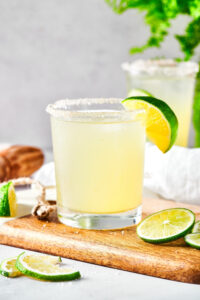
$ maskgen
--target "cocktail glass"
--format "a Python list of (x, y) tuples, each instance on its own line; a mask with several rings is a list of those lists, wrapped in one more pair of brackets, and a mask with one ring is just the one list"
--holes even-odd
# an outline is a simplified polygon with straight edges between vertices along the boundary
[(179, 123), (178, 135), (175, 144), (177, 145), (186, 147), (188, 143), (188, 138), (190, 126), (192, 109), (193, 98), (195, 81), (195, 77), (198, 70), (198, 64), (191, 62), (182, 62), (178, 63), (170, 59), (166, 60), (137, 60), (130, 63), (126, 63), (122, 64), (122, 68), (126, 72), (128, 95), (129, 96), (135, 95), (134, 90), (139, 89), (144, 90), (156, 97), (165, 101), (174, 111), (177, 116)]
[(120, 99), (79, 99), (75, 100), (61, 100), (49, 105), (47, 109), (51, 116), (51, 125), (56, 177), (58, 219), (65, 224), (74, 227), (92, 229), (108, 229), (121, 228), (138, 223), (141, 219), (142, 190), (143, 176), (145, 133), (145, 124), (140, 115), (146, 113), (141, 110), (130, 111), (126, 111), (123, 107)]

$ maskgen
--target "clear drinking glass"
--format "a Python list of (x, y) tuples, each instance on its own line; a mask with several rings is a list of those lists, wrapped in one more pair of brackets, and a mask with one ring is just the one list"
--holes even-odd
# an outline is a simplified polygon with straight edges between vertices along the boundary
[(92, 229), (107, 229), (122, 228), (139, 222), (141, 218), (142, 188), (143, 178), (144, 153), (145, 137), (145, 126), (140, 114), (145, 112), (140, 110), (130, 111), (126, 111), (123, 107), (120, 99), (78, 99), (76, 100), (61, 100), (49, 105), (47, 109), (51, 116), (51, 125), (56, 177), (58, 219), (65, 224), (74, 227)]
[(141, 89), (148, 92), (154, 96), (163, 100), (172, 108), (177, 116), (179, 123), (178, 135), (175, 144), (177, 145), (186, 147), (188, 142), (188, 138), (191, 119), (192, 108), (194, 89), (196, 74), (198, 70), (198, 64), (191, 62), (182, 62), (178, 63), (170, 59), (164, 59), (160, 60), (137, 60), (130, 63), (126, 63), (122, 64), (122, 68), (126, 72), (128, 95), (129, 96), (133, 95), (134, 89)]

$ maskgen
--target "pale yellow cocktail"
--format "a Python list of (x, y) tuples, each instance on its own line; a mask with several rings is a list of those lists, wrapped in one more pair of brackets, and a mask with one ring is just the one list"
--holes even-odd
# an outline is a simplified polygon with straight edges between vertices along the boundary
[[(62, 109), (62, 117), (59, 113), (59, 108), (51, 118), (53, 146), (55, 163), (56, 180), (57, 188), (58, 214), (59, 218), (63, 223), (74, 226), (91, 228), (102, 227), (96, 229), (101, 229), (109, 227), (122, 227), (115, 225), (101, 225), (94, 225), (94, 220), (100, 219), (105, 220), (105, 216), (115, 218), (124, 216), (129, 212), (130, 219), (135, 213), (137, 221), (140, 219), (140, 209), (142, 198), (143, 167), (144, 161), (145, 126), (138, 117), (139, 112), (128, 112), (124, 110), (119, 100), (109, 99), (81, 99), (79, 106), (72, 100), (67, 102), (66, 109)], [(83, 221), (78, 224), (73, 223), (77, 215)], [(88, 101), (94, 103), (94, 108), (88, 107)], [(89, 216), (93, 216), (93, 221), (90, 220), (88, 227), (87, 224)], [(87, 215), (86, 220), (82, 217)], [(74, 220), (70, 224), (69, 220)]]

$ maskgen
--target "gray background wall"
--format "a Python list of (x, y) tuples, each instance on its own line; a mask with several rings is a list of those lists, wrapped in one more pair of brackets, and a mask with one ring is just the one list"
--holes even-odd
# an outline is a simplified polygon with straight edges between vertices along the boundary
[[(119, 16), (113, 13), (103, 0), (44, 0), (40, 1), (30, 0), (5, 0), (0, 2), (0, 107), (1, 111), (0, 124), (0, 142), (20, 143), (37, 145), (45, 149), (51, 147), (49, 119), (45, 111), (46, 105), (60, 98), (93, 97), (122, 97), (126, 96), (125, 79), (120, 67), (121, 62), (133, 59), (128, 53), (130, 46), (143, 44), (150, 33), (143, 23), (143, 15), (133, 10)], [(164, 55), (171, 57), (180, 55), (178, 45), (170, 35), (160, 50), (150, 48), (142, 57), (152, 57), (158, 55)], [(170, 32), (181, 32), (185, 26), (186, 18), (181, 17), (176, 19)], [(134, 59), (142, 56), (138, 55)]]

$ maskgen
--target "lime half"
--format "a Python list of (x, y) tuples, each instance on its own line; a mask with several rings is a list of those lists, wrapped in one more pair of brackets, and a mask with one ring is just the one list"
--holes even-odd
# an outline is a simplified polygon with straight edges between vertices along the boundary
[(172, 241), (184, 236), (191, 231), (195, 221), (195, 216), (193, 212), (187, 209), (183, 208), (174, 208), (170, 209), (166, 209), (150, 215), (143, 220), (141, 222), (137, 227), (137, 233), (140, 238), (147, 242), (158, 244), (158, 243), (162, 243)]
[(192, 229), (192, 233), (200, 233), (200, 221), (197, 221), (194, 225), (194, 227)]
[(2, 261), (0, 265), (0, 274), (7, 277), (17, 277), (23, 274), (17, 269), (15, 265), (16, 263), (17, 257), (12, 257), (14, 258), (9, 258)]
[(145, 90), (141, 89), (131, 89), (128, 93), (128, 97), (141, 96), (152, 96), (152, 94), (151, 94)]
[(0, 217), (15, 217), (16, 215), (17, 206), (15, 190), (12, 182), (9, 182), (4, 185), (0, 187)]
[(144, 96), (137, 96), (133, 97), (130, 97), (123, 100), (122, 103), (126, 109), (130, 110), (139, 109), (145, 109), (146, 113), (146, 133), (149, 140), (156, 145), (163, 152), (167, 152), (171, 147), (174, 143), (176, 139), (178, 128), (178, 124), (177, 117), (169, 106), (163, 101), (152, 97)]
[(23, 273), (23, 274), (37, 279), (53, 281), (64, 281), (73, 280), (79, 278), (80, 278), (80, 272), (78, 271), (74, 271), (68, 268), (61, 267), (60, 265), (61, 261), (60, 257), (56, 257), (47, 255), (33, 255), (27, 254), (24, 252), (19, 255), (17, 259), (16, 264), (17, 269)]
[(198, 249), (200, 249), (200, 233), (192, 233), (187, 235), (186, 234), (185, 239), (184, 237), (186, 243), (192, 247)]

